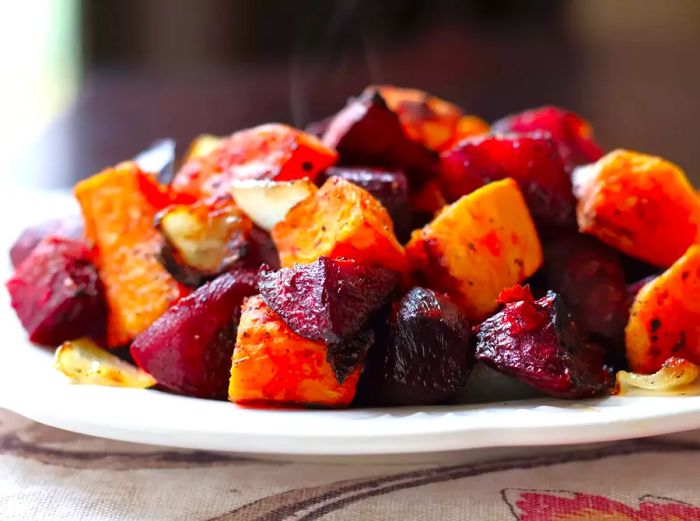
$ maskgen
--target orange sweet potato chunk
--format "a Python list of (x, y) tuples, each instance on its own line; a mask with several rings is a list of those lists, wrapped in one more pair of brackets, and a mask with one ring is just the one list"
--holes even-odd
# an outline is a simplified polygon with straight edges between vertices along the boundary
[(80, 204), (85, 222), (86, 237), (94, 245), (96, 266), (104, 286), (108, 307), (107, 344), (110, 348), (126, 344), (152, 324), (184, 291), (157, 260), (156, 255), (159, 249), (158, 232), (152, 227), (156, 212), (173, 200), (148, 176), (139, 170), (135, 163), (122, 163), (114, 168), (110, 168), (77, 184), (75, 188), (75, 194)]
[(304, 338), (291, 331), (278, 314), (268, 307), (259, 295), (247, 299), (243, 305), (232, 362), (229, 390), (229, 400), (238, 403), (310, 404), (331, 407), (343, 407), (349, 405), (353, 398), (361, 370), (360, 366), (340, 385), (332, 369), (326, 360), (327, 350), (326, 344)]
[(660, 369), (668, 357), (679, 357), (700, 365), (700, 246), (694, 245), (688, 251), (660, 276), (645, 285), (639, 292), (630, 310), (630, 317), (625, 331), (627, 357), (632, 370), (641, 373), (652, 373)]
[(265, 180), (288, 181), (307, 177), (313, 181), (321, 171), (335, 163), (338, 153), (323, 145), (315, 136), (282, 124), (266, 124), (237, 132), (216, 142), (204, 143), (204, 153), (191, 155), (175, 176), (172, 184), (175, 191), (199, 197), (224, 195), (228, 193), (232, 180)]
[(616, 150), (608, 154), (595, 163), (578, 169), (574, 172), (574, 189), (579, 200), (577, 208), (577, 218), (580, 231), (594, 235), (604, 242), (632, 256), (662, 267), (667, 267), (681, 257), (690, 245), (700, 243), (700, 198), (679, 167), (661, 158), (624, 150)]
[(310, 263), (322, 256), (351, 259), (369, 264), (377, 264), (399, 272), (404, 272), (406, 268), (405, 252), (395, 237), (392, 221), (386, 209), (363, 188), (338, 177), (330, 177), (316, 193), (293, 207), (287, 214), (286, 218), (274, 227), (271, 234), (279, 253), (282, 266)]
[(434, 289), (448, 293), (471, 321), (481, 321), (497, 308), (497, 296), (501, 290), (520, 282), (530, 276), (539, 268), (543, 261), (541, 245), (530, 214), (516, 182), (508, 178), (487, 185), (461, 198), (441, 211), (433, 221), (420, 230), (414, 231), (406, 249), (410, 268), (418, 280)]

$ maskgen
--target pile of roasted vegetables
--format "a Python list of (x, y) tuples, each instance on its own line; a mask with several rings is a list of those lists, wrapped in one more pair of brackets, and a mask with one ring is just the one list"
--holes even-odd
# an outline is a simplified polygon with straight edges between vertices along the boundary
[(162, 145), (81, 182), (74, 189), (83, 214), (26, 229), (10, 252), (16, 271), (7, 285), (14, 309), (33, 342), (58, 347), (55, 366), (77, 382), (159, 388), (182, 394), (246, 404), (289, 404), (331, 407), (443, 403), (462, 391), (476, 363), (551, 396), (574, 399), (607, 394), (617, 387), (680, 392), (698, 382), (700, 358), (700, 197), (680, 168), (661, 158), (625, 150), (603, 151), (594, 141), (590, 125), (576, 114), (552, 106), (529, 110), (489, 124), (450, 103), (418, 90), (373, 85), (325, 121), (313, 123), (304, 131), (276, 123), (238, 131), (227, 137), (200, 136), (175, 168), (172, 149), (160, 167), (152, 158), (163, 156)]

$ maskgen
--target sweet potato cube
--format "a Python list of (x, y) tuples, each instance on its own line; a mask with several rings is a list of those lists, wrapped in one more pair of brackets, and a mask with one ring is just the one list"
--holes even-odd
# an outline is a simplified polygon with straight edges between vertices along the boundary
[(228, 193), (232, 180), (266, 180), (287, 181), (305, 178), (314, 180), (319, 173), (336, 161), (337, 157), (336, 152), (325, 146), (315, 136), (282, 124), (266, 124), (249, 129), (238, 131), (216, 143), (199, 143), (199, 150), (190, 151), (191, 156), (180, 169), (174, 178), (173, 187), (176, 191), (193, 195), (197, 197), (223, 195)]
[(229, 390), (229, 401), (239, 403), (311, 404), (332, 407), (345, 407), (352, 401), (360, 372), (360, 365), (340, 385), (327, 359), (327, 344), (307, 339), (295, 334), (273, 310), (268, 307), (260, 296), (254, 296), (244, 301), (232, 362)]
[(637, 295), (631, 308), (629, 320), (625, 330), (627, 359), (633, 372), (652, 373), (660, 369), (668, 357), (680, 357), (696, 364), (700, 364), (700, 246), (694, 244), (686, 253), (661, 275), (644, 285)]
[(577, 215), (579, 230), (596, 236), (602, 241), (631, 256), (661, 267), (668, 267), (684, 254), (690, 245), (700, 243), (700, 198), (679, 167), (661, 158), (624, 150), (617, 150), (608, 154), (595, 163), (574, 170), (574, 191), (578, 198)]
[(95, 262), (101, 279), (104, 284), (108, 307), (107, 346), (114, 347), (126, 344), (152, 324), (181, 294), (182, 288), (157, 260), (156, 255), (160, 248), (158, 233), (153, 226), (154, 217), (157, 211), (170, 202), (163, 193), (158, 194), (153, 180), (139, 170), (135, 163), (122, 163), (114, 168), (110, 168), (76, 185), (75, 194), (81, 206), (85, 222), (86, 237), (95, 247)]
[(542, 248), (530, 214), (516, 182), (508, 178), (487, 185), (463, 197), (440, 212), (433, 221), (420, 230), (413, 231), (411, 240), (406, 248), (410, 269), (415, 272), (418, 279), (434, 289), (448, 293), (461, 308), (470, 321), (480, 321), (497, 308), (497, 298), (500, 291), (525, 279), (534, 273), (542, 263)]
[(278, 249), (282, 266), (287, 267), (297, 263), (310, 263), (322, 256), (334, 258), (342, 257), (369, 264), (377, 264), (398, 272), (405, 272), (406, 262), (404, 250), (395, 237), (392, 221), (386, 209), (364, 189), (341, 178), (330, 177), (314, 195), (299, 203), (288, 212), (285, 220), (277, 224), (272, 231), (272, 237)]

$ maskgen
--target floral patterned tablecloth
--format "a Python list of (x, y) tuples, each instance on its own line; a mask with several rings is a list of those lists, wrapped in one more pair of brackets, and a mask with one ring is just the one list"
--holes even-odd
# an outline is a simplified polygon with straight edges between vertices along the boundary
[(605, 520), (625, 521), (700, 520), (700, 432), (582, 447), (561, 447), (537, 455), (520, 450), (512, 456), (460, 462), (459, 455), (450, 463), (401, 465), (381, 463), (344, 464), (255, 461), (228, 455), (123, 443), (74, 434), (37, 424), (6, 411), (0, 411), (0, 520), (185, 520), (192, 521), (381, 519), (385, 521), (414, 519), (431, 520), (495, 520), (552, 521)]

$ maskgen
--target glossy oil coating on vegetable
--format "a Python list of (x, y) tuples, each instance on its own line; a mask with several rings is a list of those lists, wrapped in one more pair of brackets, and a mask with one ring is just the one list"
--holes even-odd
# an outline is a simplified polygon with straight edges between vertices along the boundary
[(536, 230), (522, 195), (515, 181), (511, 179), (506, 179), (485, 186), (444, 208), (433, 221), (420, 230), (414, 231), (411, 239), (406, 248), (411, 267), (420, 281), (429, 287), (449, 294), (470, 321), (481, 321), (497, 308), (497, 296), (501, 290), (522, 281), (533, 274), (542, 264), (542, 249)]
[(229, 391), (229, 400), (238, 403), (306, 404), (333, 407), (347, 406), (352, 401), (361, 368), (359, 363), (352, 373), (340, 384), (327, 359), (327, 345), (322, 342), (306, 339), (293, 332), (284, 322), (281, 317), (269, 308), (259, 295), (247, 299), (243, 306), (231, 368)]
[(682, 257), (663, 273), (643, 286), (637, 294), (630, 311), (630, 318), (626, 328), (626, 342), (627, 358), (633, 371), (643, 373), (652, 373), (658, 370), (667, 358), (674, 356), (684, 358), (692, 363), (700, 364), (700, 246), (691, 246)]

